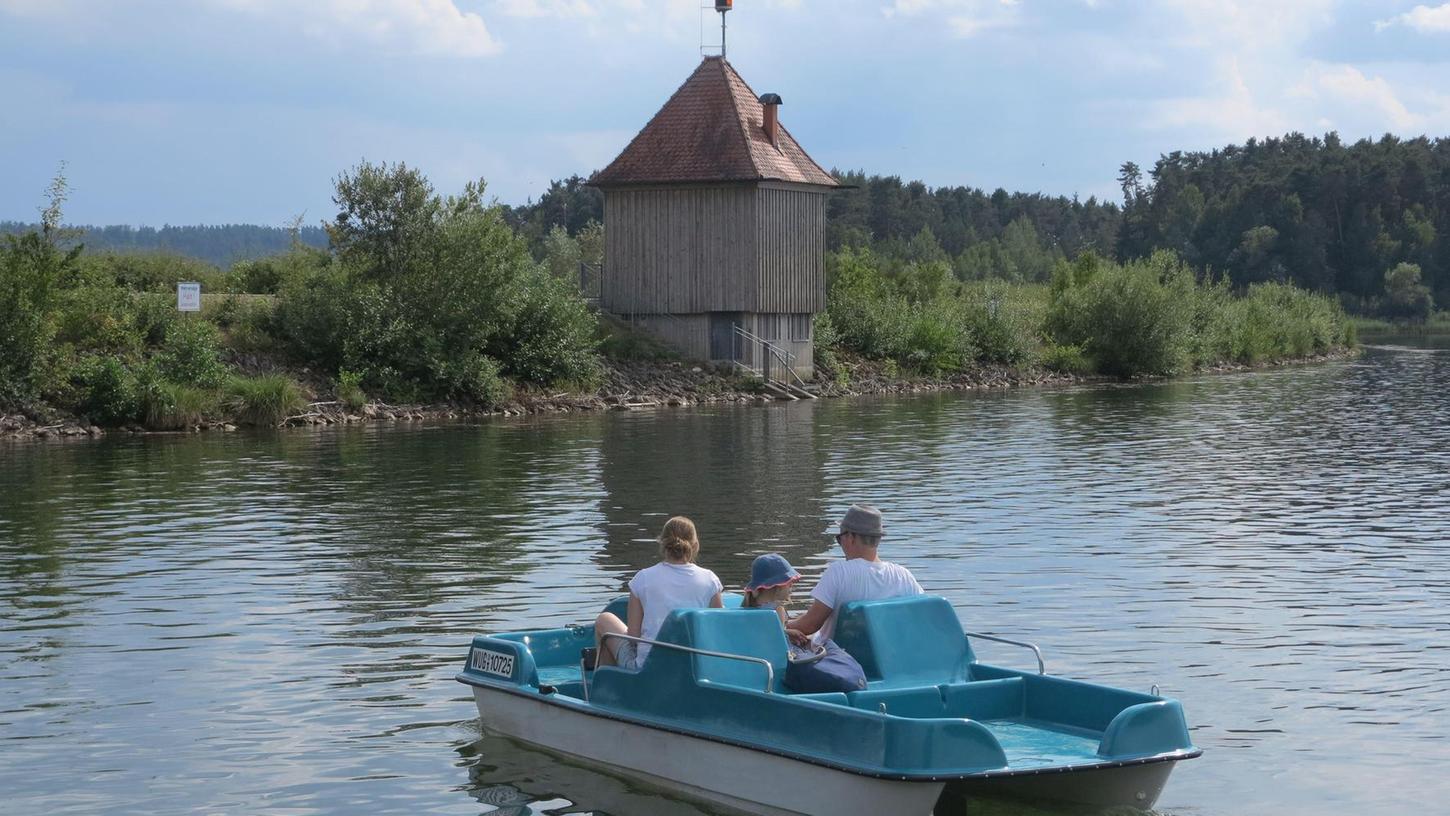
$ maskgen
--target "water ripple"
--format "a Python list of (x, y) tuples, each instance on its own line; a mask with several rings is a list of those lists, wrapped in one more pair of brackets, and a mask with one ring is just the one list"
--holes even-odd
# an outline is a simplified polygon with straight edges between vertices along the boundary
[[(976, 395), (945, 395), (408, 428), (363, 428), (0, 447), (0, 784), (10, 813), (112, 812), (706, 813), (696, 804), (478, 732), (468, 692), (451, 681), (473, 632), (585, 621), (656, 555), (652, 537), (667, 514), (688, 513), (701, 525), (705, 564), (738, 587), (755, 553), (780, 550), (813, 582), (832, 557), (829, 523), (851, 500), (873, 500), (888, 511), (887, 553), (955, 603), (970, 628), (1023, 635), (1045, 646), (1053, 672), (1180, 696), (1207, 756), (1178, 770), (1159, 808), (1177, 814), (1424, 812), (1450, 796), (1446, 781), (1450, 581), (1450, 353), (1389, 346), (1357, 362), (1155, 384)], [(1023, 654), (985, 643), (984, 660), (1023, 666)]]

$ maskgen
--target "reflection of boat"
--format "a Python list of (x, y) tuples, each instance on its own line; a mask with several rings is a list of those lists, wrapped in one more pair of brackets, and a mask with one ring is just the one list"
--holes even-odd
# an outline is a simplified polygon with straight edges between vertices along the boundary
[(782, 684), (788, 649), (775, 613), (765, 610), (675, 610), (665, 622), (643, 667), (638, 672), (609, 667), (585, 674), (579, 654), (594, 641), (591, 626), (476, 637), (459, 680), (471, 686), (485, 727), (547, 748), (606, 764), (700, 798), (756, 813), (929, 813), (945, 786), (973, 795), (1019, 794), (1095, 804), (1152, 806), (1176, 761), (1197, 756), (1177, 701), (1118, 689), (980, 664), (951, 606), (942, 597), (918, 597), (846, 605), (840, 612), (835, 640), (862, 663), (869, 688), (847, 694), (790, 694)]
[(715, 812), (680, 798), (667, 788), (658, 788), (638, 783), (632, 778), (573, 761), (566, 756), (535, 749), (509, 738), (485, 733), (477, 740), (458, 749), (467, 757), (479, 757), (469, 766), (470, 788), (475, 800), (497, 809), (489, 812), (500, 816), (591, 812), (630, 816), (635, 813), (655, 816), (714, 816)]

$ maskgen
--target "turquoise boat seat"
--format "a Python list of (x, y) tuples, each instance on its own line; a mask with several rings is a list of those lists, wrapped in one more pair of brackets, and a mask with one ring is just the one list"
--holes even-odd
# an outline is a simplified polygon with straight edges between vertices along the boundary
[[(787, 662), (788, 646), (778, 617), (774, 611), (762, 609), (690, 609), (673, 611), (661, 627), (659, 640), (699, 649), (758, 658), (768, 661), (773, 671), (772, 692), (785, 693), (783, 682)], [(667, 659), (689, 658), (695, 681), (764, 691), (766, 674), (763, 666), (755, 662), (675, 652), (656, 646), (648, 653), (647, 662), (655, 661), (657, 655)]]
[(975, 657), (954, 608), (941, 596), (920, 595), (886, 600), (848, 603), (839, 610), (833, 640), (861, 663), (870, 689), (933, 686), (948, 683), (969, 681)]

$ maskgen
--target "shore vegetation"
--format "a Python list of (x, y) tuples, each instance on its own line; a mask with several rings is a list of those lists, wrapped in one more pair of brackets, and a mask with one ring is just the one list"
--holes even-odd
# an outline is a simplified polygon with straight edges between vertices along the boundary
[[(539, 207), (527, 218), (487, 200), (482, 180), (446, 196), (411, 166), (364, 163), (339, 175), (325, 250), (297, 237), (280, 253), (236, 262), (226, 269), (170, 253), (91, 252), (60, 224), (67, 183), (58, 175), (37, 229), (5, 236), (0, 252), (0, 407), (40, 417), (60, 411), (98, 425), (180, 430), (214, 421), (272, 427), (331, 404), (361, 415), (371, 403), (451, 403), (484, 410), (509, 404), (521, 393), (587, 393), (623, 369), (686, 365), (671, 348), (621, 321), (594, 312), (580, 291), (603, 252), (603, 230), (588, 207)], [(827, 308), (814, 321), (818, 367), (825, 380), (845, 387), (859, 363), (888, 378), (946, 378), (987, 369), (1114, 377), (1170, 376), (1198, 369), (1312, 357), (1353, 345), (1356, 329), (1335, 299), (1271, 279), (1244, 284), (1192, 265), (1181, 253), (1162, 251), (1120, 262), (1098, 256), (1089, 246), (1110, 209), (1061, 207), (1045, 199), (1032, 206), (1093, 223), (1074, 253), (1047, 243), (1029, 222), (1013, 218), (986, 249), (950, 253), (928, 225), (907, 236), (877, 242), (847, 230), (827, 256)], [(1412, 319), (1435, 300), (1412, 263), (1386, 273), (1386, 294)], [(177, 313), (175, 287), (182, 280), (202, 283), (201, 313)], [(550, 191), (592, 201), (576, 184)]]

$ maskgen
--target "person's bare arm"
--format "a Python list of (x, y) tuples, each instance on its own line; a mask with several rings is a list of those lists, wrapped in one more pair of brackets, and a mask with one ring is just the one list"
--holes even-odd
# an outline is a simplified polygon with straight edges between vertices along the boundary
[(787, 627), (787, 635), (793, 643), (802, 644), (820, 629), (834, 610), (819, 600), (815, 600), (807, 611), (790, 622)]
[(709, 606), (716, 609), (723, 608), (722, 594), (717, 592), (712, 598)]
[(642, 632), (643, 614), (643, 608), (642, 603), (635, 594), (631, 592), (629, 598), (628, 609), (627, 634), (634, 637), (640, 637)]

